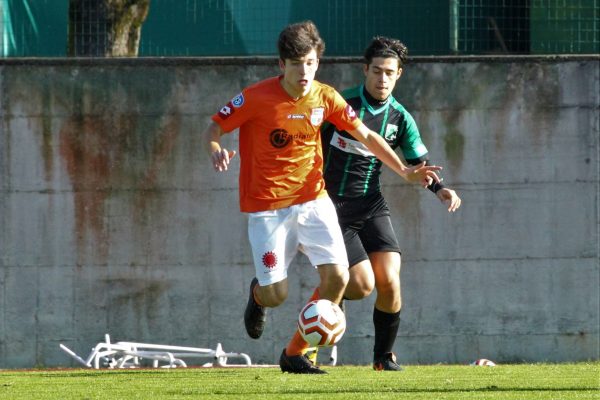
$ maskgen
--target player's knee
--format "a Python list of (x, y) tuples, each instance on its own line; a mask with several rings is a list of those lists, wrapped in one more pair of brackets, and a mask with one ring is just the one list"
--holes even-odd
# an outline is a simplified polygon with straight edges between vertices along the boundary
[(359, 283), (359, 293), (363, 298), (368, 296), (373, 292), (374, 288), (374, 281), (370, 280), (365, 280), (360, 282)]
[(381, 280), (376, 283), (378, 293), (383, 294), (389, 297), (400, 297), (400, 284), (398, 280), (390, 279)]
[(342, 269), (340, 273), (336, 275), (334, 279), (333, 284), (337, 290), (338, 289), (341, 292), (343, 292), (347, 285), (349, 281), (349, 273), (347, 269)]
[(347, 269), (338, 269), (335, 274), (330, 274), (327, 278), (325, 283), (327, 288), (329, 292), (339, 293), (343, 293), (348, 283), (349, 279), (349, 274)]
[(351, 300), (358, 300), (366, 297), (370, 295), (374, 288), (374, 282), (371, 280), (356, 280), (351, 278), (346, 288), (345, 297)]

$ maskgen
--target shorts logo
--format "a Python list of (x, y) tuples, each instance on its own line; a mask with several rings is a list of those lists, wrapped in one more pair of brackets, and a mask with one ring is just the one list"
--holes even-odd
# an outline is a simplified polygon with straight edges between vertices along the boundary
[(311, 115), (310, 120), (312, 125), (316, 126), (320, 125), (323, 121), (324, 115), (324, 110), (323, 106), (318, 108), (313, 108), (311, 111)]
[(244, 98), (242, 93), (240, 93), (231, 100), (232, 105), (237, 108), (241, 107), (244, 103)]
[(347, 144), (347, 143), (342, 137), (338, 137), (338, 146), (343, 149), (346, 148)]
[(270, 251), (269, 251), (262, 255), (262, 261), (265, 267), (269, 269), (273, 269), (276, 267), (277, 263), (277, 257), (274, 252)]
[(346, 114), (348, 118), (352, 121), (356, 119), (357, 117), (355, 112), (352, 107), (348, 104), (346, 108)]
[(288, 145), (290, 142), (292, 138), (291, 137), (286, 130), (282, 129), (274, 129), (270, 134), (270, 141), (274, 148), (282, 148)]
[(233, 111), (233, 106), (231, 102), (229, 102), (229, 103), (220, 109), (219, 113), (218, 113), (221, 118), (225, 119), (229, 117), (229, 116), (233, 114), (234, 110)]

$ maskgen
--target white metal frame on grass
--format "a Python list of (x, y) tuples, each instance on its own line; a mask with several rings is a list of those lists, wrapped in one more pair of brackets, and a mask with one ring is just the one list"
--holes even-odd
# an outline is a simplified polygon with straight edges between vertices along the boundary
[[(246, 353), (224, 352), (219, 342), (215, 350), (203, 348), (165, 345), (123, 341), (111, 343), (110, 336), (106, 333), (104, 342), (100, 342), (94, 347), (89, 355), (85, 360), (61, 342), (60, 348), (82, 365), (88, 368), (100, 369), (102, 367), (113, 368), (138, 368), (144, 366), (141, 360), (151, 360), (153, 368), (167, 368), (188, 367), (183, 358), (207, 358), (213, 361), (201, 365), (205, 367), (239, 367), (252, 365), (250, 357)], [(242, 360), (245, 364), (228, 364), (228, 358), (237, 358)]]

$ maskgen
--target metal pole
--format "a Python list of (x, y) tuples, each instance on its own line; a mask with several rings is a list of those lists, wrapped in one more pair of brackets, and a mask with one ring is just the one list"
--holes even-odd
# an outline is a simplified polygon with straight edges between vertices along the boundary
[(459, 0), (449, 0), (449, 20), (449, 44), (451, 52), (455, 54), (459, 52), (458, 46), (459, 26)]

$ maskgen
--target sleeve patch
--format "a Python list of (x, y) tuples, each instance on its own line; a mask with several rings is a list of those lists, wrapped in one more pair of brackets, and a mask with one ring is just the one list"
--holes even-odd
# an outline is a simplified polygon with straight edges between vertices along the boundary
[(231, 101), (222, 107), (218, 113), (218, 114), (222, 119), (226, 119), (231, 116), (234, 112), (234, 107)]

